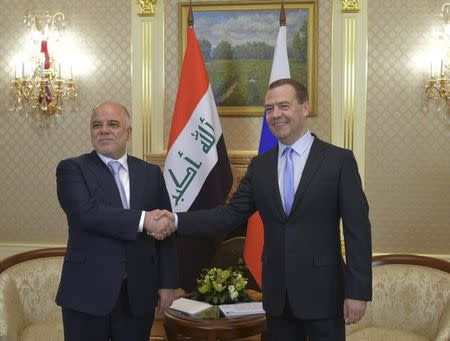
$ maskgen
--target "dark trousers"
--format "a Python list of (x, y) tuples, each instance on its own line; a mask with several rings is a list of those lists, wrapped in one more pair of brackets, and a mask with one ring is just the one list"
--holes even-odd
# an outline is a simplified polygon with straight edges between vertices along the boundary
[(345, 324), (343, 318), (333, 319), (310, 320), (298, 319), (293, 314), (287, 298), (286, 296), (284, 311), (281, 316), (274, 316), (267, 314), (266, 318), (267, 324), (267, 340), (271, 341), (345, 341)]
[(80, 312), (65, 308), (62, 308), (65, 341), (148, 341), (154, 316), (154, 312), (147, 313), (143, 315), (136, 316), (131, 313), (128, 300), (127, 285), (126, 279), (124, 281), (118, 299), (111, 313), (104, 316), (96, 316)]

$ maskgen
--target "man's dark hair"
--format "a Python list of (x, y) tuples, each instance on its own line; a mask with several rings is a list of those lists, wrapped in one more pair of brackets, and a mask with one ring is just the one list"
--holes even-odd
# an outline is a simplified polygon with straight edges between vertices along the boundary
[(277, 87), (285, 85), (289, 85), (293, 87), (296, 93), (296, 97), (299, 104), (303, 104), (304, 102), (309, 100), (308, 92), (306, 87), (301, 83), (294, 79), (288, 78), (282, 78), (284, 79), (280, 79), (273, 82), (269, 85), (269, 89), (273, 89)]

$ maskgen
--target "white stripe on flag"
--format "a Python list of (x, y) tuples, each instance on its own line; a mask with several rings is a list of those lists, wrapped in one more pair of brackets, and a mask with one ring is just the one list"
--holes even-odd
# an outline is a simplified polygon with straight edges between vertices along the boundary
[(212, 91), (210, 84), (208, 90), (202, 98), (195, 109), (186, 125), (168, 152), (164, 169), (164, 176), (172, 207), (173, 212), (183, 212), (188, 211), (201, 189), (207, 177), (217, 162), (218, 159), (216, 146), (219, 139), (222, 135), (222, 131), (219, 118)]
[(278, 33), (276, 43), (269, 84), (279, 79), (290, 78), (290, 72), (288, 58), (286, 40), (286, 26), (281, 26)]

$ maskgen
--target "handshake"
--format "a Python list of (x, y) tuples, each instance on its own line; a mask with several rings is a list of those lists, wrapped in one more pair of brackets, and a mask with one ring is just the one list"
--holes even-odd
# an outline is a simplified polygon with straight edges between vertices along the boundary
[(143, 228), (145, 232), (155, 238), (155, 239), (162, 240), (169, 236), (176, 231), (175, 222), (175, 218), (174, 214), (166, 210), (157, 210), (159, 209), (148, 212), (145, 212), (144, 224)]

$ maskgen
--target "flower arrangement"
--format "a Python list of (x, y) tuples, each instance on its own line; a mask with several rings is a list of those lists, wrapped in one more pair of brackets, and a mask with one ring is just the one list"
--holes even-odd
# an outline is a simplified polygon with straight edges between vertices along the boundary
[(197, 291), (200, 297), (200, 299), (211, 304), (218, 305), (216, 304), (233, 303), (238, 302), (246, 299), (246, 295), (244, 291), (248, 282), (241, 272), (229, 268), (224, 270), (216, 267), (209, 269), (203, 269), (201, 275), (200, 279), (197, 280)]

